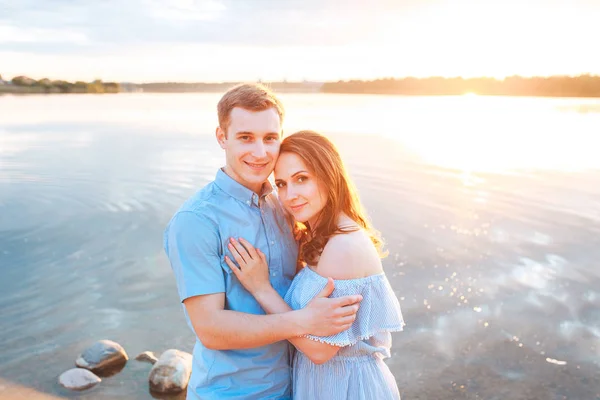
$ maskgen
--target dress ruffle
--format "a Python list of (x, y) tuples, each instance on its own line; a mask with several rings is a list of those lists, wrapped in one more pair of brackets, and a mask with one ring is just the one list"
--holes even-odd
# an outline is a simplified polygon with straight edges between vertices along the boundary
[[(343, 280), (334, 280), (335, 288), (331, 296), (332, 298), (359, 294), (363, 296), (355, 321), (350, 328), (335, 335), (323, 337), (311, 335), (304, 336), (310, 339), (336, 346), (343, 347), (354, 345), (360, 341), (364, 341), (380, 333), (402, 331), (404, 322), (398, 300), (393, 291), (384, 273), (362, 278)], [(325, 287), (328, 279), (318, 274), (308, 267), (306, 267), (298, 273), (286, 295), (285, 300), (293, 309), (302, 309)]]

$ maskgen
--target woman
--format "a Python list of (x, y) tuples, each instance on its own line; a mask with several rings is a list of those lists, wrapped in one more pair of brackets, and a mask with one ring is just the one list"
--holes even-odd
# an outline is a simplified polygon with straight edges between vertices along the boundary
[(399, 399), (399, 392), (394, 379), (383, 359), (390, 356), (391, 338), (390, 332), (402, 330), (404, 324), (398, 302), (382, 269), (382, 242), (367, 220), (336, 147), (325, 137), (313, 131), (300, 131), (283, 140), (275, 170), (275, 181), (281, 202), (294, 219), (300, 239), (300, 266), (305, 265), (299, 269), (284, 299), (271, 287), (265, 255), (242, 238), (230, 242), (229, 249), (235, 261), (226, 256), (226, 262), (241, 282), (268, 313), (278, 313), (305, 307), (326, 285), (335, 285), (332, 298), (350, 294), (361, 294), (363, 298), (356, 317), (349, 316), (349, 329), (330, 337), (307, 336), (290, 340), (297, 350), (293, 363), (293, 391), (295, 399)]

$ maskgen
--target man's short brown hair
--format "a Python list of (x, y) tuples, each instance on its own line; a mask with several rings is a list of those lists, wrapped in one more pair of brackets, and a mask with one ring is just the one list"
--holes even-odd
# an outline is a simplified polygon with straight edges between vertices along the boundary
[(244, 83), (235, 86), (227, 91), (222, 97), (217, 106), (219, 125), (226, 133), (230, 123), (230, 115), (233, 108), (238, 107), (252, 111), (263, 111), (270, 108), (274, 108), (277, 112), (282, 124), (285, 112), (283, 105), (272, 90), (262, 84), (254, 83)]

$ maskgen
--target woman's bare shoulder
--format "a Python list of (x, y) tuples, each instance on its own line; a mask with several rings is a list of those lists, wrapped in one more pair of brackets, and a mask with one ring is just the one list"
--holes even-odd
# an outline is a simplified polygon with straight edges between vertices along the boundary
[(329, 239), (322, 253), (316, 268), (319, 274), (336, 279), (352, 279), (361, 278), (383, 272), (380, 258), (368, 234), (364, 230), (360, 229), (353, 232), (336, 235)]

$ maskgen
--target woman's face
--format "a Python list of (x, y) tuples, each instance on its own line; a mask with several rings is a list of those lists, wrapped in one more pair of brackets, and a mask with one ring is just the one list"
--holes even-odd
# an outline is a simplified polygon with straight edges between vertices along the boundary
[(275, 177), (275, 181), (280, 199), (285, 208), (294, 216), (295, 220), (302, 222), (307, 222), (313, 227), (320, 213), (326, 205), (327, 195), (324, 189), (313, 174), (308, 169), (302, 159), (297, 154), (286, 152), (279, 155), (274, 171)]

